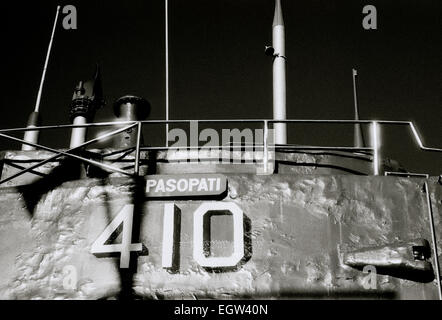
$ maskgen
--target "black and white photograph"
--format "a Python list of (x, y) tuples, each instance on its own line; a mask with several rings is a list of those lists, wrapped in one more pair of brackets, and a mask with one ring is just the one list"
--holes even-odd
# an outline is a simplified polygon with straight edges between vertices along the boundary
[(2, 80), (0, 135), (0, 300), (91, 300), (146, 301), (161, 308), (165, 319), (251, 316), (273, 318), (277, 309), (275, 302), (302, 300), (442, 300), (442, 2), (438, 0), (88, 0), (40, 0), (27, 2), (9, 1), (1, 6)]

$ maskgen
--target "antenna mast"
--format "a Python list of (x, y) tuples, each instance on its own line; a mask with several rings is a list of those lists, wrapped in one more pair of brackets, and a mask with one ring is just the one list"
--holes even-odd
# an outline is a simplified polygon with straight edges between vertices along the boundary
[[(354, 127), (354, 147), (361, 148), (365, 147), (365, 143), (362, 129), (360, 124), (355, 122)], [(353, 82), (354, 104), (354, 120), (359, 120), (359, 113), (358, 108), (357, 93), (356, 82), (357, 70), (353, 69), (352, 70)]]
[[(286, 67), (285, 44), (285, 30), (280, 0), (275, 0), (275, 10), (272, 31), (272, 45), (274, 50), (273, 61), (273, 116), (275, 120), (286, 120)], [(286, 123), (274, 123), (275, 135), (275, 144), (286, 144), (287, 142)]]
[[(47, 51), (46, 57), (43, 70), (39, 88), (35, 105), (34, 110), (30, 115), (28, 119), (27, 128), (32, 128), (38, 126), (40, 121), (39, 111), (41, 98), (42, 94), (43, 86), (45, 78), (51, 50), (54, 37), (59, 14), (60, 6), (57, 6), (56, 14), (49, 44)], [(39, 136), (39, 130), (34, 130), (32, 131), (26, 131), (24, 135), (24, 139), (25, 141), (37, 144)], [(22, 146), (22, 150), (35, 150), (35, 147), (23, 144)]]
[[(166, 92), (165, 102), (166, 108), (166, 121), (170, 120), (169, 119), (169, 57), (168, 36), (168, 0), (165, 0), (165, 70), (166, 84), (165, 82)], [(170, 124), (166, 123), (166, 147), (168, 147), (168, 141), (169, 125)]]

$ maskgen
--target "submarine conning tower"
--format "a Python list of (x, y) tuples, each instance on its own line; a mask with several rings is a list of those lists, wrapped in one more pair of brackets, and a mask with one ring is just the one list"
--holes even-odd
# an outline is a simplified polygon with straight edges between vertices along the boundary
[[(387, 158), (388, 150), (382, 139), (382, 126), (407, 126), (422, 151), (442, 152), (442, 148), (424, 147), (416, 128), (411, 121), (361, 120), (355, 111), (355, 120), (286, 119), (284, 29), (280, 0), (275, 0), (274, 46), (265, 50), (274, 58), (274, 119), (212, 119), (168, 120), (168, 95), (166, 120), (146, 120), (151, 108), (148, 100), (128, 94), (116, 100), (112, 108), (117, 118), (114, 122), (93, 123), (96, 111), (105, 105), (98, 66), (93, 80), (79, 82), (73, 94), (69, 116), (73, 125), (36, 126), (36, 119), (30, 122), (26, 132), (73, 128), (70, 143), (57, 150), (42, 144), (35, 146), (38, 150), (0, 150), (0, 299), (229, 299), (329, 298), (386, 299), (442, 299), (442, 285), (440, 267), (442, 260), (442, 176), (408, 172), (396, 161)], [(322, 146), (291, 144), (287, 139), (286, 127), (298, 124), (330, 124), (354, 125), (355, 146)], [(24, 128), (0, 130), (2, 137), (18, 143), (23, 141), (7, 134)], [(166, 124), (166, 147), (159, 139), (162, 135), (151, 128)], [(358, 138), (362, 125), (370, 134), (369, 147)], [(86, 140), (87, 128), (101, 128), (95, 137)], [(113, 147), (103, 147), (110, 137), (115, 137)], [(142, 129), (149, 133), (143, 142)], [(74, 172), (80, 162), (82, 173)], [(242, 128), (243, 123), (250, 123), (250, 128)]]

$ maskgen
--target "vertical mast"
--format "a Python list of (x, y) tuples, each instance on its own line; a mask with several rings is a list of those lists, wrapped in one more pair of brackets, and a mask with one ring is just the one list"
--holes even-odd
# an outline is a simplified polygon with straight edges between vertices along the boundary
[[(359, 123), (355, 123), (357, 124), (354, 124), (354, 147), (361, 148), (365, 147), (364, 137), (363, 134), (361, 126)], [(354, 104), (354, 120), (359, 120), (358, 101), (357, 97), (356, 78), (357, 74), (357, 70), (353, 69), (352, 70), (353, 82)]]
[[(286, 72), (285, 41), (285, 31), (280, 0), (275, 0), (275, 10), (272, 31), (272, 45), (274, 49), (273, 74), (273, 116), (275, 120), (286, 120)], [(286, 123), (274, 123), (275, 135), (275, 144), (286, 144), (287, 142)]]
[[(51, 35), (50, 40), (48, 47), (42, 75), (35, 105), (34, 110), (30, 115), (28, 119), (27, 127), (29, 128), (38, 127), (40, 120), (39, 111), (44, 81), (51, 51), (53, 41), (59, 14), (60, 6), (57, 6), (56, 14)], [(39, 130), (35, 130), (33, 131), (26, 131), (24, 135), (24, 140), (32, 143), (37, 144), (39, 136)], [(35, 147), (24, 144), (22, 146), (22, 150), (35, 150)]]
[[(166, 98), (165, 96), (166, 113), (165, 120), (168, 121), (169, 119), (169, 57), (168, 36), (168, 0), (165, 0), (165, 70), (166, 76), (165, 74), (166, 80), (165, 86), (166, 88)], [(166, 148), (168, 145), (168, 141), (169, 125), (170, 124), (166, 123)]]
[(81, 126), (89, 122), (92, 122), (97, 110), (102, 107), (105, 103), (103, 96), (100, 67), (97, 64), (94, 78), (87, 81), (80, 81), (74, 91), (74, 92), (70, 108), (70, 118), (73, 124), (80, 127), (73, 127), (71, 133), (70, 148), (74, 148), (82, 144), (86, 141), (87, 127)]

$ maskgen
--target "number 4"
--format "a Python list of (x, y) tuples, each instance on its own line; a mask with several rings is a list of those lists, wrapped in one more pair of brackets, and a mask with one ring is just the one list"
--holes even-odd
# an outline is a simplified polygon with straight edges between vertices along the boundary
[[(132, 239), (133, 216), (134, 206), (133, 204), (129, 205), (125, 205), (120, 212), (105, 229), (102, 233), (92, 245), (91, 248), (91, 253), (95, 254), (114, 253), (121, 252), (120, 261), (120, 268), (128, 268), (130, 260), (130, 252), (134, 251), (138, 252), (142, 251), (142, 243), (131, 243)], [(123, 222), (122, 239), (122, 244), (105, 244), (107, 241)]]

